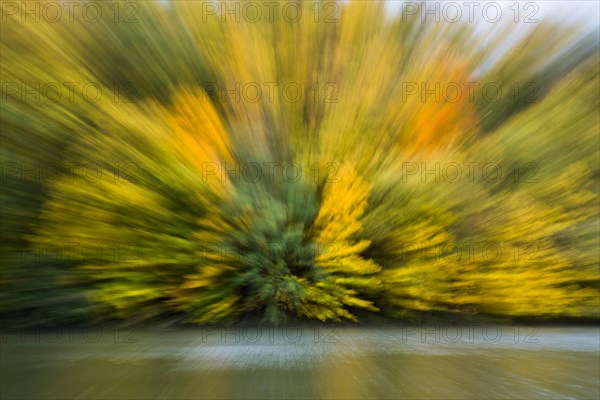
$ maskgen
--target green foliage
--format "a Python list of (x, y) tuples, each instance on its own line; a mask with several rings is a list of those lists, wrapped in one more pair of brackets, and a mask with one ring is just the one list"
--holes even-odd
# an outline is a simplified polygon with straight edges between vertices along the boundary
[[(386, 16), (383, 2), (338, 3), (337, 23), (315, 22), (309, 3), (298, 3), (306, 17), (293, 24), (280, 16), (255, 23), (206, 15), (191, 1), (137, 2), (136, 23), (116, 23), (109, 3), (95, 2), (103, 11), (100, 21), (21, 22), (19, 15), (8, 15), (0, 37), (2, 82), (1, 145), (2, 178), (0, 238), (2, 242), (0, 315), (19, 322), (60, 323), (116, 318), (140, 320), (177, 313), (191, 323), (216, 323), (259, 315), (265, 323), (280, 323), (291, 317), (326, 321), (357, 320), (361, 311), (393, 316), (432, 311), (538, 317), (599, 317), (599, 198), (598, 39), (575, 29), (544, 23), (515, 39), (508, 52), (497, 54), (507, 37), (500, 33), (486, 41), (464, 24), (422, 23), (419, 15)], [(439, 87), (473, 81), (497, 84), (503, 95), (492, 100), (478, 89), (472, 99), (465, 87), (461, 95), (450, 101)], [(464, 166), (462, 179), (454, 181), (407, 170), (407, 165), (421, 169), (453, 163)], [(54, 99), (43, 86), (48, 83), (76, 82), (80, 85)], [(480, 166), (493, 161), (504, 172), (499, 179), (482, 179)], [(250, 102), (241, 87), (258, 84), (263, 96)], [(91, 102), (82, 85), (92, 82), (104, 94)], [(303, 93), (296, 102), (282, 89), (293, 82)], [(243, 168), (258, 164), (261, 176), (250, 180)], [(465, 164), (479, 161), (474, 180), (467, 177)], [(300, 173), (291, 180), (287, 166)]]

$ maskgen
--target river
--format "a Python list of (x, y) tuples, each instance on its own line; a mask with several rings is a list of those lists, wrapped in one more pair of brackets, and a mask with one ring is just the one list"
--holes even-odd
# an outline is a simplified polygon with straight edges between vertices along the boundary
[(600, 331), (598, 327), (543, 327), (495, 325), (429, 325), (382, 328), (348, 327), (311, 327), (291, 325), (275, 328), (248, 326), (243, 328), (151, 329), (138, 330), (97, 328), (84, 330), (3, 331), (1, 346), (0, 394), (2, 399), (301, 399), (315, 398), (338, 399), (435, 399), (528, 398), (596, 399), (600, 397)]

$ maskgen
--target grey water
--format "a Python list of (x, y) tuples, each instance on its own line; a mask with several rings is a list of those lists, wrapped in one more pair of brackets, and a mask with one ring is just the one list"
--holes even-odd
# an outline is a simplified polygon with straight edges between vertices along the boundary
[(596, 327), (546, 327), (495, 325), (433, 325), (397, 326), (385, 328), (306, 326), (263, 327), (255, 326), (221, 328), (165, 329), (102, 328), (82, 330), (65, 329), (3, 332), (0, 344), (0, 399), (331, 399), (531, 399), (540, 398), (563, 399), (600, 399), (600, 329)]

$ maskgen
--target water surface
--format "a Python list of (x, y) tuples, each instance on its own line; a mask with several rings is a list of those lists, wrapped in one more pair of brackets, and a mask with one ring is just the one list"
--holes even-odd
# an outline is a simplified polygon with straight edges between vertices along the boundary
[(432, 399), (534, 398), (596, 399), (600, 397), (600, 333), (598, 327), (540, 328), (491, 325), (456, 326), (452, 325), (406, 326), (390, 328), (353, 328), (303, 327), (291, 325), (284, 328), (213, 328), (178, 330), (91, 329), (87, 330), (42, 330), (36, 333), (4, 332), (1, 348), (0, 394), (2, 399), (291, 399), (303, 398), (364, 399)]

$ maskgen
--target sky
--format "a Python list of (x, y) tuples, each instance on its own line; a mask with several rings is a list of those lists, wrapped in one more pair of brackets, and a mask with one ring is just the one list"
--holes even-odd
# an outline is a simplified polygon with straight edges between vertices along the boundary
[[(481, 6), (473, 6), (474, 14), (476, 23), (487, 23), (482, 16), (483, 10), (487, 3), (494, 3), (502, 7), (502, 18), (514, 18), (515, 14), (515, 8), (519, 9), (519, 19), (521, 23), (528, 15), (541, 21), (548, 20), (556, 22), (563, 22), (567, 23), (573, 21), (583, 26), (587, 29), (597, 29), (600, 24), (600, 1), (591, 0), (587, 1), (550, 1), (546, 0), (540, 1), (511, 1), (475, 1)], [(452, 3), (457, 4), (463, 14), (461, 19), (468, 20), (469, 7), (468, 3), (473, 1), (435, 1), (431, 3), (439, 3), (441, 8), (448, 7), (446, 12), (449, 18), (454, 18), (454, 10), (445, 4)], [(400, 0), (386, 0), (389, 12), (398, 12), (403, 9), (403, 3), (408, 3), (404, 7), (406, 9), (409, 3), (417, 3), (421, 5), (422, 1), (408, 2)], [(493, 5), (488, 6), (489, 18), (495, 18)], [(514, 7), (516, 2), (519, 7)]]

